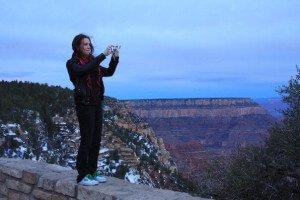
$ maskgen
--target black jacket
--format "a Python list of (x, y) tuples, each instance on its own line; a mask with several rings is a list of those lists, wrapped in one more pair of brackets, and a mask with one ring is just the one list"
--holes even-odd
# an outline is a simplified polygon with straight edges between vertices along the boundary
[[(69, 77), (74, 86), (74, 100), (76, 104), (80, 103), (78, 104), (90, 105), (91, 95), (87, 87), (87, 82), (86, 84), (85, 76), (90, 73), (96, 73), (96, 67), (101, 67), (102, 77), (106, 77), (111, 76), (113, 75), (116, 69), (116, 67), (119, 61), (119, 57), (111, 58), (108, 69), (100, 65), (100, 63), (107, 57), (102, 53), (97, 56), (91, 61), (87, 64), (81, 65), (79, 59), (75, 56), (74, 52), (71, 58), (66, 62), (66, 66), (68, 71)], [(102, 100), (104, 99), (104, 93), (105, 89), (103, 84), (101, 93), (99, 98)]]

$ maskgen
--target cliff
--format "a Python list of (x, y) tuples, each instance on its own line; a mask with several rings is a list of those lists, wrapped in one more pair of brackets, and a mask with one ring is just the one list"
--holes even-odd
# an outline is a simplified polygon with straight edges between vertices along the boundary
[(195, 140), (200, 142), (203, 146), (226, 147), (232, 147), (236, 145), (243, 145), (251, 143), (256, 144), (262, 142), (263, 136), (266, 136), (266, 129), (273, 120), (269, 113), (258, 104), (251, 99), (243, 98), (230, 99), (225, 98), (223, 99), (166, 99), (134, 100), (124, 100), (124, 103), (133, 108), (136, 114), (148, 122), (158, 136), (163, 138), (165, 143), (170, 144), (186, 142)]
[(229, 154), (231, 150), (237, 146), (245, 146), (250, 144), (257, 145), (263, 144), (264, 138), (268, 136), (267, 127), (276, 120), (267, 111), (252, 99), (246, 98), (195, 98), (193, 99), (155, 99), (133, 100), (122, 100), (125, 104), (133, 108), (137, 115), (149, 123), (158, 137), (162, 137), (166, 148), (171, 154), (176, 161), (180, 172), (186, 177), (196, 180), (206, 166), (207, 161), (217, 156), (225, 156)]
[(39, 161), (34, 161), (23, 159), (0, 158), (0, 199), (16, 200), (27, 199), (54, 200), (114, 200), (122, 200), (151, 199), (162, 200), (166, 199), (171, 200), (190, 200), (203, 199), (198, 197), (193, 197), (188, 194), (180, 192), (176, 192), (169, 190), (158, 189), (143, 185), (132, 184), (116, 178), (108, 177), (108, 181), (94, 186), (86, 186), (78, 185), (76, 182), (77, 171), (64, 167)]

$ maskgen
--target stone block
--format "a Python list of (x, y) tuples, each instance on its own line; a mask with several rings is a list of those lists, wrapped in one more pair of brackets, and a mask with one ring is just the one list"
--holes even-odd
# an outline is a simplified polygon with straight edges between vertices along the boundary
[(64, 167), (54, 164), (47, 164), (44, 169), (47, 171), (58, 172), (70, 171), (73, 170), (68, 167)]
[(0, 182), (0, 194), (7, 196), (8, 192), (7, 186), (4, 184), (6, 183)]
[(8, 200), (32, 200), (32, 198), (30, 196), (16, 191), (10, 190), (8, 193)]
[(86, 186), (78, 185), (78, 189), (77, 198), (79, 200), (97, 200), (101, 199), (110, 200), (114, 200), (115, 198), (113, 196), (102, 193), (101, 193), (95, 189), (95, 186)]
[(5, 165), (6, 163), (14, 161), (12, 158), (0, 157), (0, 165), (4, 165), (3, 164)]
[(59, 175), (60, 174), (56, 173), (50, 172), (52, 173), (47, 173), (41, 176), (38, 181), (38, 187), (48, 190), (49, 190), (53, 191), (55, 187), (56, 182), (59, 180)]
[(51, 196), (51, 200), (68, 200), (68, 197), (63, 195), (54, 194)]
[(6, 184), (7, 188), (13, 189), (24, 193), (28, 193), (27, 194), (31, 192), (32, 186), (25, 183), (23, 183), (19, 181), (10, 179), (6, 179)]
[(8, 194), (8, 200), (19, 200), (20, 198), (20, 194), (14, 191), (10, 191)]
[[(40, 177), (38, 181), (38, 187), (43, 188), (47, 190), (54, 190), (55, 188), (55, 186), (58, 181), (59, 180), (64, 181), (62, 180), (68, 179), (67, 183), (69, 180), (70, 182), (70, 183), (68, 187), (72, 188), (71, 179), (73, 178), (75, 184), (76, 182), (76, 176), (77, 172), (74, 170), (65, 170), (67, 171), (54, 172), (46, 173), (41, 176)], [(71, 192), (70, 190), (69, 192)]]
[(23, 181), (30, 184), (36, 184), (38, 181), (40, 175), (35, 172), (28, 170), (23, 170), (22, 181)]
[(0, 173), (0, 182), (5, 182), (7, 175), (2, 173), (1, 171)]
[(38, 199), (43, 200), (51, 200), (51, 198), (52, 194), (50, 192), (46, 192), (42, 190), (37, 189), (35, 188), (32, 193), (33, 196)]
[(55, 192), (70, 196), (71, 197), (75, 197), (76, 193), (76, 189), (77, 185), (76, 178), (74, 177), (68, 177), (70, 178), (62, 179), (58, 180), (56, 183), (55, 188)]
[[(69, 196), (68, 200), (78, 200), (76, 198), (70, 197)], [(1, 200), (1, 199), (0, 198), (0, 200)]]
[(22, 176), (22, 170), (13, 168), (9, 166), (7, 166), (8, 164), (7, 165), (3, 166), (5, 165), (0, 165), (0, 171), (3, 173), (16, 178), (21, 178)]

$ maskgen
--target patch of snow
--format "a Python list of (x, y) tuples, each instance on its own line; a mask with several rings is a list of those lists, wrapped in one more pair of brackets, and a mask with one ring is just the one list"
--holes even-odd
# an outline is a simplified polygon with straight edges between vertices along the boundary
[(40, 119), (41, 118), (36, 118), (36, 119), (35, 123), (38, 124), (42, 122)]
[(106, 154), (102, 157), (109, 157), (109, 154)]
[(109, 151), (109, 149), (105, 147), (106, 148), (100, 149), (99, 153), (101, 154)]
[(10, 128), (20, 127), (19, 126), (19, 125), (15, 123), (7, 123), (7, 127)]
[(106, 104), (103, 108), (104, 111), (107, 111), (112, 109), (108, 106)]
[(140, 176), (137, 172), (137, 171), (132, 169), (131, 167), (129, 170), (130, 171), (126, 173), (124, 177), (124, 180), (131, 182), (129, 183), (134, 183), (139, 184)]
[(20, 143), (24, 142), (21, 140), (23, 139), (21, 139), (17, 137), (13, 138), (13, 139)]
[(98, 160), (98, 165), (101, 167), (106, 166), (106, 159), (100, 159), (102, 160)]
[(80, 133), (80, 129), (78, 128), (76, 128), (75, 131), (76, 134), (79, 134)]
[(18, 156), (17, 155), (13, 150), (12, 155), (12, 157)]
[(19, 150), (22, 154), (22, 156), (27, 149), (26, 147), (20, 146), (17, 148), (21, 149)]
[(148, 147), (146, 148), (151, 148), (151, 145), (149, 143), (145, 143), (145, 145)]
[(45, 143), (42, 147), (42, 151), (47, 151), (48, 150), (47, 145), (47, 143)]
[(10, 135), (16, 135), (16, 133), (15, 133), (10, 130), (9, 131), (7, 134)]

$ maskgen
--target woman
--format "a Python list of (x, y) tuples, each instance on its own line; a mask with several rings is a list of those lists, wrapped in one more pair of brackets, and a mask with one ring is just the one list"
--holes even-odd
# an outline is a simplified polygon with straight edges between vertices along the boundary
[[(73, 53), (71, 58), (65, 63), (68, 71), (69, 77), (74, 86), (74, 99), (77, 116), (79, 123), (81, 139), (76, 162), (76, 167), (78, 171), (77, 183), (83, 185), (95, 185), (101, 182), (105, 182), (106, 178), (97, 171), (97, 165), (101, 139), (103, 111), (102, 108), (105, 90), (102, 77), (112, 76), (114, 73), (119, 60), (119, 50), (112, 51), (112, 45), (109, 45), (104, 52), (97, 56), (93, 56), (94, 47), (91, 42), (90, 37), (84, 34), (80, 34), (74, 37), (72, 44)], [(100, 65), (100, 64), (110, 53), (112, 55), (108, 69)]]

